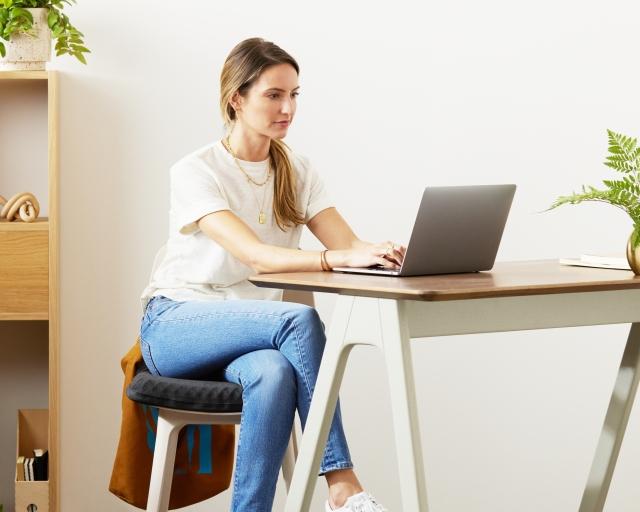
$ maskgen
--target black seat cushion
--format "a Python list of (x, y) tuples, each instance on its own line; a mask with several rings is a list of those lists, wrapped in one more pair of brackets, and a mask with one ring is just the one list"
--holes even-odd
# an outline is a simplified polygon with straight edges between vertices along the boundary
[(128, 398), (141, 404), (175, 409), (204, 412), (242, 412), (242, 386), (231, 382), (178, 379), (152, 375), (142, 360), (136, 370), (136, 374), (126, 391)]

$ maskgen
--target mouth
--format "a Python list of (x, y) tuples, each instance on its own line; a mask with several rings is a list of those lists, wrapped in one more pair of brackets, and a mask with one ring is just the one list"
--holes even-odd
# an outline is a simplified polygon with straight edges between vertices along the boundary
[(282, 121), (274, 123), (280, 126), (288, 126), (290, 123), (290, 121)]

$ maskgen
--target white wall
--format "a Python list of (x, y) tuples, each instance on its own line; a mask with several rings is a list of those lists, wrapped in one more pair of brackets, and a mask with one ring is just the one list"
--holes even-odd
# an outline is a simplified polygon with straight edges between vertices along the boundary
[[(301, 64), (299, 107), (286, 141), (317, 164), (340, 210), (363, 239), (406, 241), (424, 185), (517, 182), (518, 188), (497, 259), (502, 260), (554, 258), (590, 251), (623, 252), (632, 223), (620, 210), (594, 202), (537, 215), (558, 196), (616, 175), (601, 164), (606, 152), (606, 128), (639, 135), (638, 2), (542, 1), (533, 4), (503, 0), (432, 2), (324, 2), (314, 5), (298, 2), (113, 2), (81, 2), (67, 11), (92, 50), (87, 68), (68, 58), (55, 58), (50, 68), (61, 70), (61, 233), (62, 325), (61, 370), (62, 511), (131, 510), (106, 491), (119, 430), (121, 381), (119, 359), (134, 341), (139, 322), (138, 295), (145, 285), (155, 249), (164, 242), (168, 226), (168, 168), (179, 157), (222, 135), (218, 107), (219, 69), (231, 48), (245, 37), (262, 36), (288, 50)], [(415, 344), (416, 369), (429, 501), (433, 511), (526, 512), (577, 510), (629, 325), (439, 338)], [(366, 487), (391, 510), (401, 511), (384, 368), (374, 348), (354, 350), (341, 391), (344, 419), (358, 473)], [(635, 408), (612, 485), (607, 512), (636, 512), (640, 495), (635, 476), (640, 470), (640, 419)], [(227, 510), (230, 492), (189, 511)], [(326, 294), (317, 297), (321, 315), (329, 321), (334, 298)], [(326, 487), (319, 481), (313, 508), (320, 511)], [(279, 486), (275, 510), (283, 505), (283, 488)], [(307, 232), (303, 247), (318, 248)]]

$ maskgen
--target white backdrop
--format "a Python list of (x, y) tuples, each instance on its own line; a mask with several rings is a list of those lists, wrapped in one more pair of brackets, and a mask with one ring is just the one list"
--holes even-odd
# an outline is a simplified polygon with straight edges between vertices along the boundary
[[(54, 59), (49, 68), (61, 70), (61, 277), (62, 281), (61, 414), (62, 511), (131, 511), (106, 490), (119, 431), (121, 386), (120, 358), (135, 340), (140, 315), (138, 297), (146, 283), (155, 250), (164, 242), (168, 227), (168, 167), (181, 156), (222, 135), (218, 104), (220, 67), (231, 48), (245, 37), (262, 36), (289, 51), (301, 64), (299, 109), (286, 141), (317, 165), (339, 209), (360, 237), (374, 241), (390, 239), (406, 243), (424, 185), (516, 183), (518, 187), (497, 260), (556, 258), (591, 251), (622, 253), (632, 225), (620, 210), (593, 202), (540, 214), (556, 197), (617, 174), (604, 166), (607, 127), (632, 135), (640, 134), (637, 1), (540, 1), (533, 4), (503, 0), (432, 2), (326, 2), (312, 5), (290, 1), (207, 2), (83, 1), (66, 11), (92, 50), (87, 68), (68, 57)], [(629, 326), (621, 325), (439, 338), (415, 343), (416, 370), (429, 502), (432, 511), (525, 512), (577, 510)], [(357, 348), (352, 354), (341, 393), (345, 425), (360, 479), (391, 511), (401, 511), (385, 372), (376, 349)], [(640, 470), (640, 417), (635, 407), (610, 492), (607, 512), (636, 512), (640, 498), (636, 476)], [(229, 491), (188, 511), (228, 510)], [(319, 313), (329, 322), (334, 299), (331, 295), (317, 295)], [(321, 511), (326, 485), (320, 479), (312, 510)], [(285, 487), (280, 481), (274, 511), (282, 508)], [(302, 246), (311, 250), (320, 247), (307, 231)]]

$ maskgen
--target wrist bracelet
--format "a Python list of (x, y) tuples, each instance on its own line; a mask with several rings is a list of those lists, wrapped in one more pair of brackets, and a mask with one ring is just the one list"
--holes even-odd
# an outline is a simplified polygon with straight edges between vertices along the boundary
[(333, 269), (332, 268), (328, 263), (326, 258), (326, 254), (327, 250), (323, 250), (321, 254), (321, 265), (324, 271), (330, 271)]

